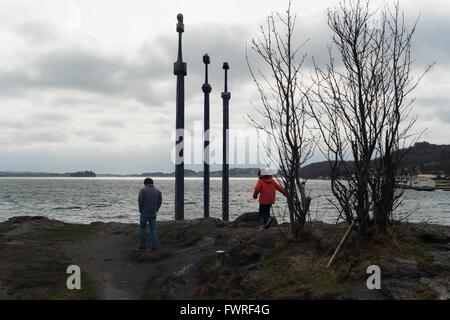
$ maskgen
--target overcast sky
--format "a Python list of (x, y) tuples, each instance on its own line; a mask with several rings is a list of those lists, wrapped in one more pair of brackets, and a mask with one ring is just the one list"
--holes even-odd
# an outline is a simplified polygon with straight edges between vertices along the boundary
[[(203, 104), (201, 88), (203, 81), (202, 55), (206, 52), (211, 56), (210, 80), (213, 90), (211, 94), (211, 128), (220, 130), (222, 118), (220, 93), (223, 89), (222, 61), (228, 61), (231, 97), (230, 106), (230, 123), (233, 128), (246, 128), (244, 116), (253, 110), (250, 104), (258, 101), (258, 95), (250, 79), (245, 61), (245, 45), (271, 11), (283, 11), (288, 1), (238, 0), (218, 1), (88, 0), (84, 1), (46, 0), (34, 1), (0, 0), (0, 104), (2, 112), (0, 118), (0, 171), (32, 171), (65, 172), (88, 169), (101, 173), (136, 173), (152, 171), (172, 171), (171, 153), (173, 144), (171, 137), (175, 123), (175, 90), (176, 78), (173, 74), (173, 63), (176, 59), (177, 35), (175, 29), (177, 12), (184, 13), (185, 32), (183, 36), (184, 50), (183, 54), (188, 66), (186, 81), (186, 128), (192, 129), (196, 121), (202, 121)], [(438, 62), (431, 73), (426, 76), (416, 92), (415, 112), (420, 116), (415, 130), (427, 129), (422, 139), (436, 144), (450, 144), (450, 2), (446, 0), (402, 0), (400, 5), (410, 18), (421, 17), (415, 38), (414, 55), (418, 72), (426, 68), (427, 63)], [(304, 48), (305, 52), (325, 63), (326, 46), (330, 41), (326, 18), (326, 8), (336, 5), (338, 1), (316, 0), (293, 0), (293, 11), (298, 14), (297, 35), (299, 41), (311, 39)], [(382, 6), (384, 1), (372, 1), (372, 7)]]

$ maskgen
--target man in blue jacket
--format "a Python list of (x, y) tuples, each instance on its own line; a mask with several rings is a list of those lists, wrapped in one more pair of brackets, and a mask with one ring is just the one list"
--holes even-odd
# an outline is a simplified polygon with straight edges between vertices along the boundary
[(162, 203), (162, 195), (160, 191), (156, 188), (154, 186), (153, 180), (150, 178), (145, 178), (144, 183), (145, 187), (141, 189), (139, 193), (138, 200), (140, 216), (140, 240), (139, 249), (146, 249), (146, 244), (145, 229), (148, 222), (152, 240), (152, 250), (157, 250), (158, 241), (158, 237), (156, 229), (156, 217)]

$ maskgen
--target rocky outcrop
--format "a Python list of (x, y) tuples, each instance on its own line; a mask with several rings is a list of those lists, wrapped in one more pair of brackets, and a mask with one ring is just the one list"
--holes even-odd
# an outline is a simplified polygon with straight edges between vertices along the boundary
[[(403, 236), (396, 237), (395, 244), (387, 236), (376, 241), (356, 245), (351, 240), (331, 268), (324, 268), (347, 227), (345, 224), (334, 226), (319, 222), (309, 223), (310, 237), (300, 240), (289, 238), (289, 224), (274, 225), (267, 230), (261, 230), (258, 213), (244, 213), (232, 223), (213, 218), (181, 221), (163, 221), (158, 223), (161, 250), (156, 252), (137, 250), (138, 224), (110, 223), (97, 222), (86, 225), (71, 224), (42, 217), (14, 217), (0, 224), (0, 299), (65, 298), (136, 299), (143, 298), (190, 299), (194, 298), (207, 299), (221, 298), (240, 299), (449, 299), (450, 285), (450, 227), (424, 224), (401, 224)], [(83, 291), (84, 296), (75, 296), (63, 288), (66, 278), (65, 268), (71, 264), (79, 264), (96, 290)], [(381, 290), (367, 290), (367, 264), (377, 264), (381, 270)], [(148, 284), (141, 278), (148, 278)]]
[[(262, 224), (262, 220), (260, 217), (258, 212), (249, 212), (241, 215), (236, 219), (232, 222), (232, 225), (236, 227), (257, 227), (261, 225)], [(274, 226), (278, 225), (277, 219), (274, 216), (273, 219), (272, 226)]]
[(424, 255), (416, 260), (395, 258), (381, 261), (380, 266), (382, 273), (384, 289), (393, 299), (432, 298), (444, 300), (450, 299), (450, 227), (437, 225), (425, 224), (408, 224), (409, 229), (428, 248)]

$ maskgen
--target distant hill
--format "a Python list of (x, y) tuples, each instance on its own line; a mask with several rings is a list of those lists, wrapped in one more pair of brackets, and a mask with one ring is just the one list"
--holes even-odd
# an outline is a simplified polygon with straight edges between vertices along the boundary
[[(59, 173), (37, 172), (0, 172), (0, 177), (175, 177), (175, 172), (168, 173), (160, 172), (150, 172), (139, 174), (127, 174), (123, 175), (119, 174), (97, 174), (92, 171), (80, 171), (72, 173)], [(230, 171), (230, 177), (256, 177), (258, 168), (231, 168)], [(203, 171), (197, 172), (193, 170), (185, 169), (185, 177), (203, 177)], [(222, 177), (222, 171), (211, 171), (210, 174), (211, 177)]]
[(439, 171), (443, 171), (446, 175), (450, 175), (450, 145), (436, 145), (425, 142), (417, 143), (412, 147), (411, 147), (407, 155), (404, 160), (404, 167), (418, 170), (424, 173), (439, 173)]
[[(231, 177), (256, 177), (257, 175), (258, 168), (231, 168), (229, 171)], [(149, 173), (144, 173), (139, 176), (158, 177), (175, 177), (175, 172), (168, 173), (158, 172), (147, 172)], [(185, 177), (203, 177), (203, 171), (197, 172), (193, 170), (185, 169)], [(211, 177), (222, 177), (222, 171), (220, 170), (218, 171), (211, 171), (210, 174)]]
[[(420, 142), (409, 148), (399, 152), (407, 152), (407, 156), (404, 158), (402, 168), (403, 173), (412, 175), (422, 173), (430, 173), (438, 175), (450, 176), (450, 145), (437, 145), (426, 142)], [(0, 177), (97, 177), (174, 177), (176, 173), (150, 172), (139, 174), (129, 174), (125, 175), (111, 174), (97, 174), (91, 171), (81, 171), (73, 173), (50, 173), (28, 172), (0, 172)], [(328, 161), (322, 161), (309, 164), (302, 168), (300, 173), (302, 178), (311, 179), (329, 178), (330, 174), (330, 167)], [(230, 168), (230, 177), (256, 177), (258, 168)], [(203, 177), (203, 171), (197, 172), (193, 170), (185, 169), (185, 177)], [(210, 177), (222, 177), (222, 171), (211, 171)]]
[[(450, 176), (450, 145), (436, 145), (425, 142), (420, 142), (409, 148), (401, 150), (400, 152), (407, 152), (402, 164), (402, 173), (414, 175), (414, 174), (427, 173), (446, 176)], [(323, 161), (310, 164), (301, 169), (301, 177), (308, 179), (328, 178), (330, 175), (330, 167), (328, 161)]]
[(70, 177), (96, 177), (96, 174), (94, 172), (90, 171), (78, 171), (80, 172), (70, 173)]
[(317, 162), (307, 165), (300, 170), (300, 176), (305, 179), (322, 179), (320, 178), (326, 179), (330, 177), (330, 165), (327, 161), (323, 161), (321, 162)]
[(67, 173), (58, 173), (36, 172), (0, 172), (0, 177), (95, 177), (97, 176), (95, 172), (91, 171), (77, 171), (79, 172)]

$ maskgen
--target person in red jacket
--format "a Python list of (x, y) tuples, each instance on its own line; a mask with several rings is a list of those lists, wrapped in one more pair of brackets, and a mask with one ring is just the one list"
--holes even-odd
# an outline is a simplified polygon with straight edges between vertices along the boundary
[(273, 179), (271, 172), (267, 169), (261, 169), (258, 173), (259, 178), (254, 190), (253, 197), (255, 199), (257, 199), (259, 194), (259, 214), (263, 221), (263, 229), (269, 228), (273, 220), (273, 219), (270, 215), (270, 211), (272, 206), (276, 200), (276, 191), (278, 191), (287, 197), (287, 191), (278, 183)]

